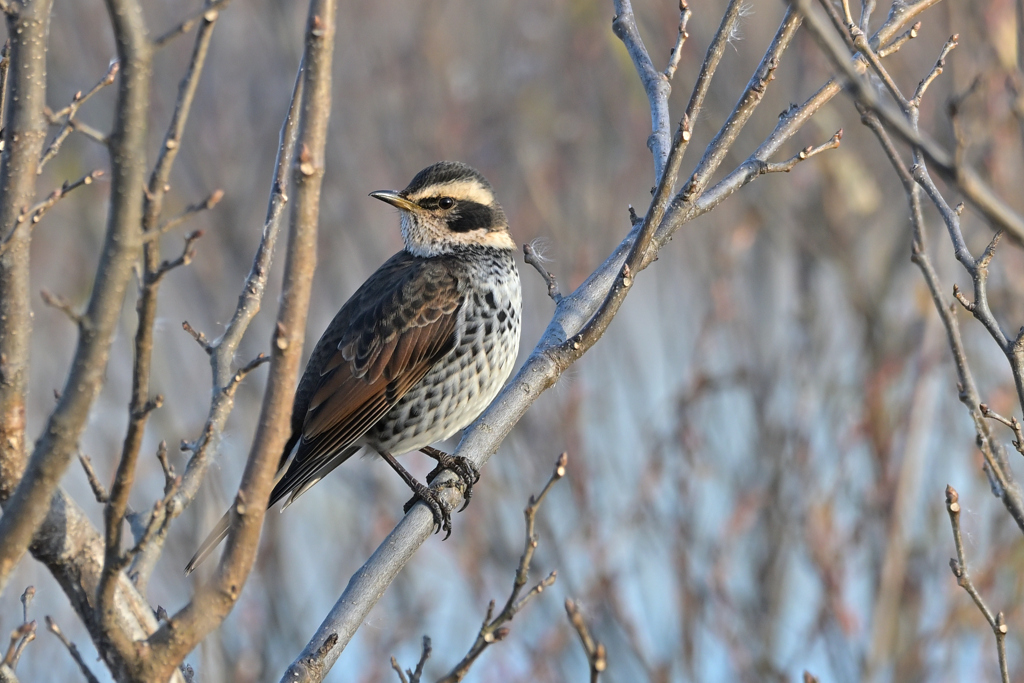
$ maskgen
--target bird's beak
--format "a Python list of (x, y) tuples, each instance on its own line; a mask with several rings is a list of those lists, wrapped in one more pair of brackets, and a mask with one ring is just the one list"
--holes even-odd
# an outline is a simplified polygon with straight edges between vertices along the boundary
[(410, 201), (397, 192), (389, 190), (384, 190), (372, 192), (368, 195), (385, 202), (405, 211), (411, 211), (420, 209), (419, 205)]

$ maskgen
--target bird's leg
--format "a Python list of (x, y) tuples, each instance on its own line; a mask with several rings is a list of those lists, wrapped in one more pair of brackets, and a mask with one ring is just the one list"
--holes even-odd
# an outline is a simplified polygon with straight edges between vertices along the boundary
[(445, 540), (449, 537), (452, 531), (450, 513), (435, 492), (421, 483), (399, 463), (391, 453), (384, 451), (378, 451), (379, 455), (396, 471), (414, 493), (413, 498), (403, 507), (406, 514), (418, 500), (424, 501), (431, 510), (434, 518), (435, 533), (442, 529), (446, 531)]
[(423, 453), (436, 460), (438, 464), (427, 476), (427, 482), (431, 483), (442, 471), (449, 470), (456, 474), (464, 483), (464, 502), (459, 511), (465, 510), (472, 496), (473, 486), (480, 478), (479, 469), (467, 458), (463, 456), (456, 456), (428, 446), (419, 450)]

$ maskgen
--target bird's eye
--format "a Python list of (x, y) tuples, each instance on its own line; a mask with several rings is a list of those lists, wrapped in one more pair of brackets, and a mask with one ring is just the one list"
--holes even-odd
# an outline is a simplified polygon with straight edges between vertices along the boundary
[(450, 209), (454, 206), (455, 202), (452, 198), (448, 197), (443, 197), (438, 200), (438, 205), (440, 209), (446, 210)]

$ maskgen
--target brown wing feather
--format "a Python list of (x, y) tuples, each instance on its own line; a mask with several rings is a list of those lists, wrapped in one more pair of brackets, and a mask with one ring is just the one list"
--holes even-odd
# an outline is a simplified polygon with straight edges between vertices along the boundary
[(288, 463), (288, 453), (283, 454), (281, 466), (288, 468), (271, 494), (270, 505), (315, 479), (323, 468), (336, 466), (335, 457), (364, 434), (456, 344), (458, 311), (463, 300), (458, 281), (442, 259), (424, 260), (402, 251), (378, 269), (341, 309), (315, 348), (300, 383), (293, 408), (293, 428), (300, 436), (295, 457)]

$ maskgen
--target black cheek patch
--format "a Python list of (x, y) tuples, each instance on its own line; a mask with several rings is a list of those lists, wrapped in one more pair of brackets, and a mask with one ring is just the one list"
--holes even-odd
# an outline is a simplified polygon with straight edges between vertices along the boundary
[(448, 223), (449, 228), (454, 232), (467, 232), (478, 229), (486, 229), (492, 227), (495, 221), (494, 212), (490, 207), (476, 202), (466, 201), (459, 201), (457, 212), (451, 216)]

